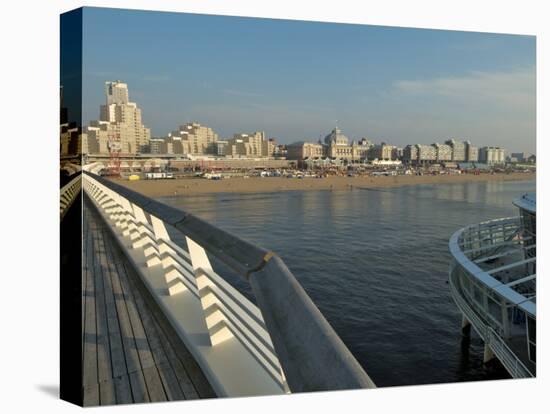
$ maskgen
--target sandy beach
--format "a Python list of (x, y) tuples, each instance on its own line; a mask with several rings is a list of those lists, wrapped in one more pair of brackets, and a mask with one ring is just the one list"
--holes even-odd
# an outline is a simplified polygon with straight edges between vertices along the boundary
[(295, 178), (269, 177), (232, 178), (220, 180), (209, 180), (202, 178), (191, 178), (168, 180), (142, 180), (136, 181), (116, 180), (116, 182), (142, 194), (152, 197), (192, 194), (253, 192), (270, 192), (304, 190), (352, 190), (356, 188), (369, 188), (392, 187), (423, 184), (444, 184), (469, 182), (535, 180), (535, 173), (516, 173), (506, 174), (502, 173), (493, 175), (489, 174), (474, 175), (470, 174), (457, 175), (391, 176), (328, 177), (324, 178), (307, 178), (299, 179)]

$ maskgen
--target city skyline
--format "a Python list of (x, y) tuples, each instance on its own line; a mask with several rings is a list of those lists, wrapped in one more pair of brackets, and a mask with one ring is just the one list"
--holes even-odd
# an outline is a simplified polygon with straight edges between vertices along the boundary
[(260, 130), (286, 144), (301, 140), (316, 141), (337, 123), (353, 140), (365, 136), (377, 142), (384, 141), (400, 146), (413, 142), (441, 142), (449, 138), (466, 139), (506, 148), (511, 152), (523, 151), (535, 154), (535, 38), (531, 36), (504, 35), (311, 22), (85, 8), (84, 12), (83, 95), (83, 125), (99, 118), (98, 107), (104, 102), (103, 85), (106, 80), (120, 79), (129, 84), (130, 98), (143, 109), (143, 121), (151, 130), (151, 136), (163, 136), (185, 123), (195, 121), (213, 128), (223, 139), (235, 133)]

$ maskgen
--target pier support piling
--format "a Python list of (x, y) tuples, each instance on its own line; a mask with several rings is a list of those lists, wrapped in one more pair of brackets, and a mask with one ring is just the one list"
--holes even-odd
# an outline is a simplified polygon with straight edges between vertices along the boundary
[(469, 338), (471, 334), (471, 324), (469, 320), (464, 316), (463, 315), (462, 320), (461, 331), (463, 336)]

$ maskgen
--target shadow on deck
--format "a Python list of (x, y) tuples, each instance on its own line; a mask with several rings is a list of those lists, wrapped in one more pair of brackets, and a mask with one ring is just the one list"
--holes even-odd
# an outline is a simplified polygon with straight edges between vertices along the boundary
[(84, 406), (104, 405), (205, 398), (214, 398), (215, 394), (198, 365), (160, 310), (118, 246), (93, 205), (87, 197), (84, 197), (83, 224), (82, 314), (83, 378)]

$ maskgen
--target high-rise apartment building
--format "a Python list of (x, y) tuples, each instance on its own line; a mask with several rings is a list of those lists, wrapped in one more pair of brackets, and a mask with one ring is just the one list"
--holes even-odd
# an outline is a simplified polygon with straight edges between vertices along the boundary
[(470, 141), (465, 141), (466, 153), (466, 157), (467, 155), (466, 161), (471, 162), (478, 162), (479, 158), (479, 150), (477, 146), (472, 145)]
[(107, 100), (107, 106), (114, 104), (127, 104), (129, 101), (128, 87), (126, 83), (122, 83), (121, 81), (114, 81), (112, 82), (106, 82), (105, 87), (105, 93)]
[(433, 145), (428, 145), (418, 144), (416, 145), (417, 151), (418, 162), (423, 163), (436, 161), (437, 159), (437, 150), (435, 146)]
[(453, 155), (453, 150), (451, 145), (445, 144), (434, 143), (433, 146), (435, 147), (436, 151), (436, 161), (441, 162), (443, 162), (452, 161)]
[[(129, 101), (128, 85), (120, 81), (107, 81), (105, 85), (106, 104), (100, 106), (100, 120), (101, 124), (91, 125), (94, 128), (98, 128), (103, 132), (99, 134), (98, 139), (106, 139), (107, 147), (99, 142), (95, 143), (90, 142), (90, 148), (97, 144), (100, 152), (109, 152), (109, 144), (116, 143), (122, 153), (134, 154), (144, 151), (148, 151), (150, 136), (150, 130), (143, 125), (142, 118), (141, 109), (137, 107), (137, 104)], [(88, 138), (93, 140), (93, 135)], [(92, 134), (97, 134), (97, 130)]]
[(166, 152), (166, 143), (165, 139), (161, 138), (151, 138), (149, 144), (149, 153), (154, 154), (165, 154)]
[(217, 148), (216, 143), (218, 140), (218, 134), (211, 128), (195, 122), (191, 122), (180, 126), (178, 130), (171, 133), (170, 136), (174, 138), (178, 137), (181, 139), (182, 153), (185, 154), (201, 155), (206, 154), (217, 154)]
[(221, 156), (225, 156), (227, 155), (228, 141), (226, 140), (218, 140), (216, 143), (216, 155)]
[(505, 164), (505, 150), (500, 147), (482, 147), (479, 151), (479, 161), (489, 164)]
[(256, 131), (256, 132), (249, 134), (244, 133), (234, 134), (233, 138), (228, 140), (227, 155), (246, 157), (266, 157), (272, 155), (273, 151), (272, 150), (270, 155), (270, 146), (266, 141), (265, 132), (261, 131)]
[(451, 139), (446, 141), (445, 140), (445, 144), (450, 146), (452, 149), (452, 161), (457, 162), (463, 162), (467, 160), (466, 146), (466, 142), (457, 141), (453, 139)]
[(275, 153), (277, 145), (276, 139), (272, 138), (271, 138), (264, 140), (262, 144), (262, 154), (267, 157), (271, 157), (275, 156)]
[(418, 149), (416, 145), (409, 144), (403, 148), (403, 161), (410, 164), (415, 164), (418, 160)]

